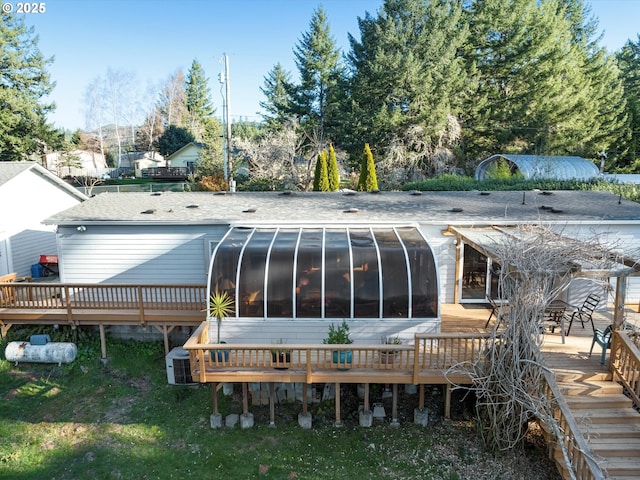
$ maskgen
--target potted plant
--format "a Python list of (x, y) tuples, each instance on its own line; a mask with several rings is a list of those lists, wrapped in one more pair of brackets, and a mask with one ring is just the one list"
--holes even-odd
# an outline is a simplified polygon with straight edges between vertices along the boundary
[(291, 356), (290, 355), (290, 350), (281, 346), (287, 342), (281, 338), (272, 342), (273, 344), (278, 346), (271, 349), (272, 363), (276, 365), (274, 368), (277, 369), (287, 369), (290, 363)]
[[(324, 344), (350, 344), (354, 341), (350, 338), (349, 327), (345, 319), (341, 324), (337, 326), (332, 323), (329, 327), (328, 335), (323, 341)], [(352, 350), (336, 350), (332, 352), (333, 362), (343, 366), (351, 364), (352, 360)], [(348, 369), (343, 367), (338, 369), (343, 370)]]
[[(220, 340), (220, 330), (222, 321), (234, 313), (234, 302), (227, 292), (220, 292), (216, 290), (209, 298), (207, 312), (208, 318), (215, 318), (217, 323), (217, 343), (220, 344), (225, 342)], [(217, 360), (221, 362), (224, 354), (224, 361), (228, 361), (229, 350), (223, 351), (217, 350)], [(215, 360), (214, 356), (212, 351), (212, 360)]]
[[(391, 348), (386, 350), (381, 350), (380, 354), (381, 358), (380, 359), (382, 364), (392, 364), (398, 351), (399, 350)], [(384, 345), (398, 345), (402, 344), (402, 339), (397, 335), (390, 337), (383, 336), (381, 339), (381, 343)]]

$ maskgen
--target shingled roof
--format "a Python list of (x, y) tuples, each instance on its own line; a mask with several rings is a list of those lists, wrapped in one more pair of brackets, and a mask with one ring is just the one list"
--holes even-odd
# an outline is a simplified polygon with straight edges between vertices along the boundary
[(640, 223), (640, 205), (607, 192), (593, 191), (496, 191), (488, 192), (468, 191), (464, 192), (392, 192), (370, 193), (340, 192), (326, 193), (250, 192), (221, 194), (200, 192), (172, 193), (104, 193), (47, 219), (44, 223), (57, 225), (100, 224), (158, 224), (169, 225), (188, 224), (281, 225), (304, 224), (345, 224), (400, 223), (440, 224), (449, 223), (473, 225), (526, 223), (578, 223), (583, 222)]

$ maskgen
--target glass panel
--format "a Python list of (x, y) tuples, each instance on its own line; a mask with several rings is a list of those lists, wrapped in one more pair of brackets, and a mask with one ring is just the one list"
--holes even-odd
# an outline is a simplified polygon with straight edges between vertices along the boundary
[(321, 318), (321, 296), (322, 274), (321, 270), (322, 262), (322, 229), (305, 229), (302, 233), (298, 253), (297, 261), (296, 284), (296, 317)]
[(234, 228), (219, 246), (213, 263), (210, 278), (211, 283), (210, 287), (211, 293), (218, 292), (226, 292), (235, 300), (237, 266), (240, 252), (252, 229)]
[(299, 233), (298, 229), (293, 230), (280, 230), (272, 247), (269, 263), (267, 299), (267, 315), (270, 317), (292, 317), (293, 311), (294, 260), (295, 247)]
[(379, 317), (379, 294), (378, 258), (374, 243), (369, 230), (359, 229), (353, 229), (349, 231), (353, 255), (354, 309), (354, 318), (364, 318)]
[(388, 318), (400, 317), (407, 318), (409, 309), (408, 292), (408, 284), (406, 262), (404, 250), (394, 231), (389, 229), (381, 230), (375, 229), (374, 233), (380, 252), (382, 269), (383, 291), (383, 317)]
[(464, 246), (463, 265), (463, 278), (461, 294), (461, 299), (485, 299), (486, 293), (487, 261), (487, 257), (466, 243)]
[(238, 289), (238, 306), (239, 316), (246, 317), (263, 317), (263, 309), (265, 269), (267, 252), (275, 231), (276, 230), (257, 230), (251, 238), (244, 251), (240, 268), (240, 273)]
[(419, 232), (414, 228), (399, 228), (397, 230), (407, 250), (408, 258), (411, 271), (412, 291), (412, 318), (432, 318), (437, 316), (437, 274), (433, 254), (429, 246)]
[(348, 318), (351, 316), (350, 305), (351, 292), (350, 283), (350, 265), (348, 241), (346, 230), (327, 230), (325, 233), (325, 317), (330, 318)]

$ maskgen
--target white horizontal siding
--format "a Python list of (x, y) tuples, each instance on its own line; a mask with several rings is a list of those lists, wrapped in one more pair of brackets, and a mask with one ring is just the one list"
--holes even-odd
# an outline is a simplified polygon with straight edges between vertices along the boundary
[[(221, 340), (232, 343), (269, 344), (283, 339), (287, 344), (314, 344), (321, 343), (328, 333), (328, 329), (331, 323), (340, 324), (342, 319), (310, 320), (294, 320), (256, 319), (240, 318), (242, 319), (224, 320), (221, 324)], [(405, 320), (348, 319), (351, 337), (355, 344), (380, 344), (382, 336), (392, 336), (399, 335), (405, 344), (413, 343), (414, 335), (418, 333), (427, 333), (440, 332), (440, 319), (430, 319), (417, 321)], [(210, 341), (215, 342), (217, 338), (217, 323), (213, 320), (210, 324), (209, 335)]]
[(60, 230), (61, 279), (65, 282), (82, 283), (149, 283), (206, 284), (209, 259), (206, 249), (209, 238), (219, 238), (227, 231), (227, 227), (187, 226), (126, 227), (112, 226), (88, 226), (84, 232), (68, 227)]

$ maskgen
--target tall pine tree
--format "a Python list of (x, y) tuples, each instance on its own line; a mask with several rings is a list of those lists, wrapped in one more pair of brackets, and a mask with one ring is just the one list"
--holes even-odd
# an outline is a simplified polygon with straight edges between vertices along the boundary
[(46, 115), (55, 109), (54, 104), (44, 102), (43, 98), (52, 91), (54, 86), (46, 69), (54, 60), (44, 58), (38, 47), (38, 38), (34, 33), (33, 27), (27, 28), (22, 17), (11, 14), (1, 13), (0, 19), (0, 161), (26, 160), (29, 154), (41, 154), (44, 144), (50, 144), (56, 140), (55, 134), (46, 123)]
[(627, 129), (630, 133), (622, 146), (621, 150), (624, 150), (624, 156), (618, 160), (618, 167), (625, 167), (634, 163), (640, 159), (640, 36), (639, 34), (636, 42), (629, 40), (617, 55), (617, 60), (620, 70), (625, 92), (627, 118), (628, 118)]
[(186, 123), (187, 127), (198, 141), (202, 141), (205, 129), (209, 120), (215, 112), (210, 99), (210, 91), (208, 85), (208, 80), (200, 63), (194, 59), (186, 77), (185, 91), (186, 99), (186, 107), (188, 118)]
[(260, 106), (267, 112), (262, 115), (266, 128), (270, 131), (277, 131), (281, 130), (285, 123), (291, 115), (291, 110), (293, 86), (290, 77), (290, 73), (286, 71), (280, 63), (277, 63), (264, 79), (264, 86), (259, 88), (265, 97), (265, 100), (260, 102)]
[(293, 112), (298, 115), (309, 138), (315, 138), (317, 143), (315, 147), (324, 148), (325, 136), (325, 126), (329, 120), (329, 114), (334, 110), (330, 102), (337, 95), (334, 91), (339, 83), (342, 72), (339, 64), (340, 52), (336, 45), (335, 39), (331, 34), (325, 11), (320, 6), (314, 13), (309, 26), (309, 31), (305, 32), (294, 50), (295, 60), (300, 76), (300, 83), (295, 89)]

